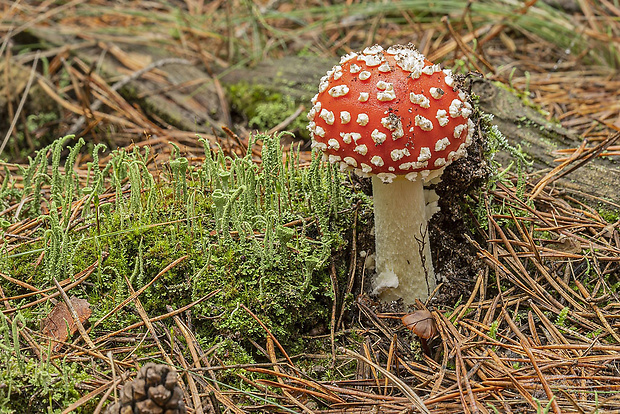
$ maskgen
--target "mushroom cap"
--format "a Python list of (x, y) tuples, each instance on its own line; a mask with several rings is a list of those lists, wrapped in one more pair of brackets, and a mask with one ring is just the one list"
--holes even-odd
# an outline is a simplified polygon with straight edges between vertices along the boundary
[(435, 336), (437, 332), (437, 328), (431, 313), (427, 310), (418, 310), (406, 315), (401, 318), (402, 323), (410, 330), (419, 337), (425, 339), (429, 339)]
[(340, 162), (343, 168), (352, 168), (361, 175), (376, 174), (385, 182), (390, 182), (400, 174), (414, 181), (419, 175), (424, 179), (434, 170), (439, 170), (458, 158), (466, 156), (466, 148), (470, 143), (474, 128), (470, 117), (472, 110), (467, 94), (459, 90), (450, 70), (444, 70), (427, 60), (412, 44), (393, 46), (385, 50), (379, 45), (368, 47), (361, 52), (352, 52), (342, 57), (339, 64), (333, 67), (320, 81), (319, 92), (312, 100), (313, 105), (308, 114), (313, 147), (321, 149), (331, 163)]

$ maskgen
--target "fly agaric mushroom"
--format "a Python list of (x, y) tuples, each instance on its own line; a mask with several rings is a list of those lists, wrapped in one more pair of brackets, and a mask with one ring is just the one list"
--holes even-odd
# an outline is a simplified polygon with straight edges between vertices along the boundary
[(320, 149), (331, 163), (339, 163), (344, 169), (352, 169), (361, 176), (372, 176), (375, 222), (376, 252), (376, 275), (372, 291), (384, 300), (403, 299), (405, 304), (413, 303), (415, 299), (426, 299), (435, 288), (435, 279), (429, 244), (423, 183), (441, 175), (445, 167), (456, 159), (466, 156), (474, 129), (470, 116), (473, 112), (467, 94), (459, 88), (451, 72), (429, 61), (411, 45), (395, 45), (385, 50), (379, 45), (368, 47), (361, 52), (348, 53), (320, 80), (319, 93), (313, 97), (308, 117), (313, 147)]

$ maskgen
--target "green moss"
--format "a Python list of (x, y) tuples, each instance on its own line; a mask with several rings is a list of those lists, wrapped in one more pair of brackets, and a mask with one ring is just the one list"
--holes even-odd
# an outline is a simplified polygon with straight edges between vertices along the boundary
[(599, 208), (598, 212), (605, 221), (612, 224), (618, 222), (620, 219), (620, 211), (618, 210), (612, 210), (605, 208)]
[[(269, 130), (279, 124), (293, 114), (298, 109), (299, 105), (294, 99), (287, 95), (283, 95), (279, 92), (273, 91), (259, 85), (250, 84), (246, 82), (242, 82), (227, 87), (230, 101), (233, 109), (248, 119), (248, 125), (261, 131)], [(309, 135), (306, 131), (307, 122), (304, 111), (287, 126), (288, 131), (293, 131), (297, 134), (307, 139)]]
[(523, 104), (533, 109), (541, 115), (545, 117), (550, 114), (540, 106), (533, 102), (529, 97), (529, 91), (526, 85), (526, 90), (524, 91), (518, 90), (512, 86), (512, 83), (508, 84), (500, 81), (496, 81), (492, 83), (499, 88), (503, 89), (509, 92), (520, 99)]
[[(19, 313), (10, 320), (4, 314), (0, 315), (0, 365), (0, 413), (5, 414), (13, 413), (17, 414), (36, 413), (59, 413), (69, 405), (80, 397), (77, 384), (88, 379), (89, 375), (80, 369), (79, 364), (59, 361), (53, 365), (47, 361), (39, 362), (34, 359), (28, 359), (20, 345), (18, 340), (25, 318)], [(88, 413), (94, 410), (94, 404), (90, 403), (80, 408), (76, 413)]]
[[(15, 195), (15, 203), (24, 200), (24, 211), (33, 216), (39, 214), (33, 203), (38, 202), (55, 213), (41, 217), (41, 225), (31, 237), (41, 237), (38, 241), (20, 246), (7, 255), (0, 255), (0, 269), (5, 273), (42, 289), (51, 286), (53, 276), (59, 280), (70, 278), (106, 255), (105, 261), (84, 282), (70, 292), (89, 301), (93, 312), (90, 322), (97, 321), (124, 301), (130, 294), (129, 282), (136, 292), (158, 277), (138, 298), (150, 318), (167, 313), (167, 305), (177, 309), (214, 292), (213, 296), (192, 308), (193, 329), (200, 343), (207, 348), (216, 347), (226, 355), (226, 361), (239, 363), (263, 359), (251, 342), (264, 342), (266, 331), (244, 308), (249, 309), (291, 353), (302, 352), (309, 346), (303, 338), (316, 325), (328, 326), (333, 294), (328, 264), (346, 250), (353, 216), (341, 213), (359, 202), (366, 208), (367, 198), (341, 186), (343, 179), (336, 167), (321, 163), (317, 155), (309, 168), (299, 168), (299, 154), (282, 154), (279, 137), (259, 135), (254, 139), (263, 141), (261, 167), (254, 163), (250, 151), (244, 158), (225, 158), (218, 149), (205, 148), (204, 164), (168, 170), (163, 178), (155, 181), (144, 165), (145, 152), (114, 152), (107, 166), (91, 173), (89, 189), (86, 196), (71, 169), (59, 170), (57, 155), (63, 148), (55, 143), (32, 163), (37, 171), (45, 171), (51, 180), (51, 201), (39, 201), (32, 196), (38, 188), (32, 183)], [(90, 335), (95, 338), (141, 320), (133, 303), (129, 303), (94, 327)], [(83, 196), (88, 197), (80, 226), (66, 228), (64, 217), (69, 217), (71, 203)], [(52, 306), (47, 302), (28, 309), (28, 323), (36, 327)], [(345, 261), (336, 260), (340, 290), (346, 285), (347, 265)], [(23, 288), (9, 283), (4, 290), (7, 295), (26, 293)], [(148, 349), (138, 347), (133, 352), (137, 358), (148, 354)], [(80, 371), (108, 369), (85, 364)], [(172, 319), (158, 323), (174, 331)], [(118, 198), (102, 197), (105, 188)], [(54, 235), (59, 242), (48, 242), (44, 235)], [(51, 257), (64, 258), (61, 265)], [(175, 153), (173, 161), (185, 159)], [(46, 159), (48, 152), (52, 153), (52, 163)]]
[[(533, 163), (522, 149), (520, 145), (514, 146), (510, 144), (505, 136), (493, 122), (494, 115), (481, 112), (476, 106), (476, 112), (479, 118), (479, 128), (483, 137), (483, 157), (490, 167), (490, 176), (486, 183), (486, 187), (480, 191), (494, 190), (499, 182), (509, 187), (514, 187), (516, 195), (525, 201), (525, 188), (526, 182), (525, 169)], [(488, 216), (487, 205), (483, 196), (479, 196), (476, 203), (473, 199), (469, 204), (475, 214), (476, 220), (468, 222), (468, 226), (475, 234), (479, 225), (488, 229)], [(488, 194), (488, 205), (491, 209), (491, 214), (502, 215), (508, 214), (512, 207), (502, 203), (492, 203), (492, 195)], [(513, 160), (509, 166), (504, 169), (494, 158), (499, 151), (507, 152)], [(506, 179), (506, 175), (509, 171), (517, 175), (516, 186), (512, 180)], [(512, 220), (496, 219), (500, 225), (512, 225)]]

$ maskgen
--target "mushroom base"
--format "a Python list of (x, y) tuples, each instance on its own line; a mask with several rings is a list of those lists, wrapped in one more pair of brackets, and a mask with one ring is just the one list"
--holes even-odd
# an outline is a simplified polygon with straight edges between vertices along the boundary
[(372, 176), (374, 206), (376, 257), (376, 275), (373, 285), (373, 294), (378, 294), (383, 301), (402, 299), (405, 304), (412, 304), (417, 299), (426, 300), (435, 287), (435, 277), (431, 259), (423, 184), (422, 180), (410, 181), (400, 176), (389, 184), (384, 184), (379, 178)]

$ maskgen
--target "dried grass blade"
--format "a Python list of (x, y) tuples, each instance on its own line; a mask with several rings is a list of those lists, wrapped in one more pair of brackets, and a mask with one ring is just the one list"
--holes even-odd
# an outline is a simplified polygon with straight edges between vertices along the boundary
[(306, 110), (305, 106), (301, 103), (298, 108), (290, 115), (281, 122), (272, 128), (268, 131), (268, 134), (272, 134), (280, 131), (284, 129), (296, 119), (300, 114)]
[[(39, 86), (56, 102), (66, 109), (76, 114), (84, 116), (84, 110), (78, 106), (68, 102), (60, 97), (47, 83), (45, 79), (39, 76), (38, 81)], [(123, 118), (97, 111), (93, 111), (93, 116), (100, 121), (102, 119), (114, 124), (129, 128), (137, 128), (138, 126), (134, 123)]]
[[(444, 401), (448, 401), (453, 399), (459, 396), (460, 392), (453, 392), (426, 400), (426, 404), (431, 405), (439, 403)], [(498, 390), (501, 390), (503, 387), (491, 385), (489, 386), (483, 386), (477, 387), (472, 389), (472, 393), (480, 393)]]
[(406, 383), (379, 365), (375, 364), (374, 362), (355, 352), (342, 347), (338, 349), (345, 354), (360, 360), (374, 367), (378, 371), (380, 372), (393, 382), (404, 394), (407, 398), (417, 409), (426, 414), (430, 414), (430, 412), (421, 399)]
[[(152, 323), (140, 300), (137, 295), (133, 301), (135, 305), (139, 315), (146, 326), (153, 339), (161, 353), (161, 354), (164, 359), (169, 365), (174, 366), (174, 364), (172, 360), (168, 354), (164, 349), (160, 341)], [(131, 283), (126, 274), (123, 274), (124, 277), (129, 290), (130, 294), (135, 294), (135, 291)]]
[[(193, 334), (177, 315), (173, 316), (175, 324), (179, 327), (194, 361), (193, 367), (202, 368), (200, 363), (201, 359), (198, 354), (196, 348), (197, 340)], [(201, 382), (207, 388), (207, 392), (211, 394), (228, 409), (238, 414), (243, 414), (243, 410), (239, 409), (231, 399), (220, 391), (217, 386), (217, 383), (211, 384), (206, 380)], [(171, 312), (174, 310), (169, 306), (167, 306), (167, 311)]]
[[(390, 345), (388, 353), (388, 357), (386, 365), (386, 370), (391, 371), (395, 354), (395, 349), (397, 345), (397, 336), (398, 335), (394, 334), (391, 341), (390, 340)], [(384, 383), (384, 392), (383, 390), (384, 395), (387, 395), (388, 391), (388, 385), (389, 383), (387, 378), (385, 378)]]
[(89, 336), (84, 327), (70, 299), (62, 287), (59, 283), (56, 278), (53, 278), (53, 282), (64, 301), (71, 314), (72, 317), (82, 338), (85, 342), (91, 349), (95, 349), (96, 347), (92, 340)]
[(354, 397), (361, 401), (377, 402), (378, 401), (388, 401), (398, 403), (406, 403), (409, 401), (407, 397), (401, 397), (389, 396), (378, 394), (374, 394), (349, 388), (334, 386), (335, 385), (324, 384), (325, 388), (333, 392), (345, 395)]
[(609, 324), (605, 316), (600, 309), (592, 299), (593, 299), (591, 295), (579, 280), (575, 280), (576, 285), (580, 291), (586, 298), (591, 308), (592, 308), (603, 325), (608, 334), (609, 334), (613, 337), (615, 341), (620, 343), (620, 337)]
[(13, 119), (5, 136), (0, 146), (0, 155), (1, 155), (17, 123), (20, 114), (23, 108), (27, 98), (35, 76), (36, 72), (36, 68), (39, 58), (40, 52), (38, 51), (34, 60), (30, 74), (29, 78), (23, 92), (22, 98), (14, 115)]
[[(188, 386), (191, 392), (189, 396), (188, 393), (182, 383), (181, 379), (179, 377), (179, 382), (181, 382), (181, 387), (185, 395), (186, 400), (190, 397), (193, 404), (194, 413), (199, 414), (205, 414), (205, 410), (203, 407), (202, 401), (192, 373), (182, 353), (180, 352), (176, 352), (176, 356), (182, 367), (185, 372), (184, 373), (187, 380)], [(174, 340), (171, 336), (170, 341), (173, 352), (175, 351)], [(168, 364), (173, 365), (171, 360)], [(163, 355), (163, 349), (160, 348), (161, 351)], [(163, 357), (167, 357), (166, 353)]]
[[(369, 340), (367, 337), (366, 340), (362, 345), (365, 356), (368, 360), (372, 361), (373, 359), (370, 351)], [(378, 390), (382, 389), (381, 388), (381, 387), (377, 373), (377, 372), (374, 367), (377, 364), (369, 364), (372, 373), (373, 379)]]
[[(70, 283), (63, 287), (64, 281), (70, 281), (70, 279), (60, 282), (60, 285), (67, 291), (78, 285), (88, 278), (93, 272), (99, 264), (99, 259), (85, 269), (74, 276), (74, 282)], [(14, 308), (8, 309), (3, 311), (4, 314), (10, 314), (17, 311), (27, 308), (32, 307), (38, 304), (59, 296), (60, 292), (58, 291), (49, 295), (24, 305)], [(101, 260), (103, 262), (108, 256), (108, 252), (103, 252)]]
[(483, 272), (479, 272), (477, 278), (476, 283), (468, 300), (457, 315), (455, 319), (454, 318), (455, 322), (460, 321), (467, 311), (471, 306), (476, 295), (482, 284), (484, 277)]
[[(428, 55), (427, 57), (429, 60), (434, 62), (440, 60), (448, 54), (454, 51), (458, 46), (457, 42), (453, 39), (448, 42)], [(467, 34), (461, 37), (461, 41), (464, 43), (468, 43), (474, 40), (479, 38), (482, 34), (486, 33), (490, 30), (492, 26), (491, 24), (487, 24), (477, 29), (473, 32)]]
[[(172, 312), (162, 315), (157, 316), (150, 319), (150, 322), (155, 322), (166, 319), (173, 316), (183, 312), (204, 301), (212, 297), (221, 291), (221, 289), (217, 289), (191, 303)], [(145, 325), (145, 321), (140, 321), (111, 333), (105, 335), (96, 339), (94, 342), (99, 343), (103, 342), (115, 336), (128, 331)]]
[[(618, 132), (610, 136), (591, 150), (585, 148), (587, 141), (584, 139), (579, 147), (573, 152), (569, 158), (550, 172), (538, 182), (532, 191), (529, 199), (530, 201), (536, 198), (544, 188), (548, 184), (568, 174), (576, 169), (581, 167), (593, 159), (610, 146), (614, 144), (620, 137), (620, 132)], [(562, 171), (566, 167), (579, 159), (573, 166)]]
[(110, 381), (98, 387), (87, 394), (83, 396), (73, 403), (64, 409), (61, 414), (68, 414), (74, 411), (91, 400), (98, 395), (107, 390), (111, 391), (115, 387), (119, 385), (123, 379), (118, 377), (116, 380)]
[[(479, 73), (484, 74), (484, 72), (478, 65), (476, 60), (478, 60), (484, 64), (492, 73), (495, 73), (495, 68), (479, 53), (475, 51), (464, 42), (462, 38), (454, 29), (451, 24), (447, 15), (444, 15), (441, 20), (442, 21), (459, 48), (468, 58), (468, 60), (475, 68)], [(471, 57), (472, 54), (475, 58), (475, 59)]]
[[(283, 392), (293, 404), (302, 409), (302, 411), (308, 414), (313, 414), (313, 412), (305, 405), (301, 402), (285, 389), (286, 387), (281, 377), (277, 376), (277, 381), (280, 385)], [(277, 359), (275, 354), (274, 343), (272, 336), (268, 334), (266, 344), (267, 351), (269, 358), (274, 365), (273, 367), (274, 371), (279, 372), (280, 369), (277, 363)]]
[(90, 327), (89, 331), (93, 329), (101, 323), (111, 315), (115, 313), (139, 296), (149, 287), (157, 281), (157, 280), (171, 269), (184, 260), (189, 257), (186, 255), (181, 257), (180, 257), (168, 265), (152, 278), (149, 282), (127, 298), (103, 316)]
[(9, 282), (15, 284), (20, 287), (31, 291), (30, 293), (4, 298), (1, 300), (6, 301), (20, 299), (38, 294), (46, 296), (45, 293), (55, 289), (52, 287), (45, 289), (40, 290), (33, 286), (23, 281), (14, 278), (1, 272), (0, 271), (0, 276)]
[(455, 366), (455, 371), (456, 383), (458, 390), (458, 396), (462, 409), (465, 414), (471, 414), (470, 408), (467, 404), (464, 393), (461, 379), (463, 375), (462, 374), (462, 370), (461, 365), (457, 362)]
[(489, 252), (478, 245), (478, 256), (487, 262), (488, 265), (493, 266), (496, 270), (500, 270), (496, 273), (503, 273), (510, 281), (516, 285), (531, 297), (537, 297), (536, 293), (530, 287), (525, 284), (518, 278), (503, 264)]
[[(326, 396), (322, 397), (331, 401), (344, 403), (345, 401), (336, 394), (328, 389), (323, 385), (313, 380), (308, 380), (303, 378), (295, 377), (291, 375), (285, 373), (258, 367), (250, 367), (246, 369), (251, 372), (261, 373), (276, 376), (278, 376), (314, 389), (320, 390), (316, 392), (321, 395), (326, 394)], [(278, 363), (272, 363), (272, 366), (274, 366)]]
[[(496, 364), (496, 367), (508, 377), (521, 396), (535, 409), (537, 409), (537, 405), (534, 400), (533, 397), (521, 383), (509, 370), (502, 362), (495, 352), (490, 349), (489, 354)], [(490, 380), (491, 383), (494, 380)]]
[[(441, 367), (437, 374), (437, 378), (435, 381), (431, 390), (431, 396), (435, 396), (438, 394), (443, 382), (446, 375), (449, 358), (450, 353), (448, 347), (450, 340), (446, 326), (446, 319), (444, 315), (436, 311), (433, 311), (434, 315), (434, 320), (438, 322), (438, 330), (442, 340), (443, 354), (442, 358)], [(449, 320), (447, 324), (451, 324)], [(442, 393), (446, 391), (444, 390)]]
[[(553, 337), (553, 339), (559, 343), (568, 344), (570, 343), (558, 329), (547, 317), (538, 306), (534, 303), (530, 301), (530, 306), (534, 311), (551, 336)], [(574, 351), (573, 352), (576, 356), (580, 356), (580, 352)]]
[(530, 360), (533, 367), (540, 381), (553, 409), (555, 414), (561, 414), (561, 410), (553, 393), (541, 370), (540, 369), (528, 343), (527, 339), (512, 320), (505, 309), (502, 309), (502, 311), (504, 318), (512, 330), (520, 339), (522, 347)]
[(267, 327), (251, 310), (241, 303), (240, 305), (251, 317), (257, 321), (266, 332), (267, 334), (280, 350), (292, 368), (296, 367), (295, 366), (291, 359), (282, 346), (279, 342)]
[(306, 388), (298, 387), (278, 381), (273, 381), (265, 379), (257, 379), (256, 382), (273, 388), (279, 388), (285, 390), (293, 391), (300, 394), (307, 394), (317, 398), (335, 403), (343, 404), (346, 403), (344, 400), (338, 398), (334, 398), (328, 395), (312, 390)]

